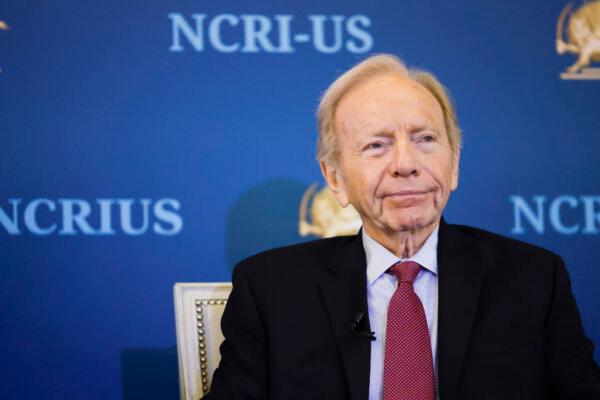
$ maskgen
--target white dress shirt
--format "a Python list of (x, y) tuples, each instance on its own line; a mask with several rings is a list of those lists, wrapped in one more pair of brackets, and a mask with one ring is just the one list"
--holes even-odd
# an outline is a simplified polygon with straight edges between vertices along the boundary
[(436, 396), (439, 400), (436, 352), (437, 346), (438, 299), (437, 252), (438, 234), (439, 224), (426, 240), (418, 252), (408, 259), (402, 259), (397, 257), (378, 242), (367, 235), (363, 228), (362, 237), (367, 263), (367, 296), (370, 327), (375, 334), (376, 340), (371, 343), (370, 377), (369, 400), (381, 400), (383, 395), (383, 374), (387, 313), (389, 302), (397, 287), (397, 281), (394, 275), (384, 273), (392, 266), (399, 261), (405, 261), (410, 260), (419, 263), (422, 267), (413, 284), (414, 290), (424, 307), (431, 342), (436, 386)]

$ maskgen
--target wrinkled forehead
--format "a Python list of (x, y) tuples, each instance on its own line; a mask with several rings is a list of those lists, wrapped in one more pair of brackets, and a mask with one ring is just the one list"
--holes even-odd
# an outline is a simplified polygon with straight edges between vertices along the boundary
[(365, 131), (369, 131), (373, 129), (382, 129), (391, 130), (395, 128), (386, 126), (391, 124), (400, 125), (407, 125), (403, 128), (409, 128), (413, 126), (428, 126), (433, 129), (445, 130), (443, 112), (439, 103), (430, 91), (422, 85), (409, 77), (397, 75), (388, 75), (369, 79), (349, 89), (340, 99), (334, 111), (334, 125), (336, 129), (346, 131), (347, 129)]

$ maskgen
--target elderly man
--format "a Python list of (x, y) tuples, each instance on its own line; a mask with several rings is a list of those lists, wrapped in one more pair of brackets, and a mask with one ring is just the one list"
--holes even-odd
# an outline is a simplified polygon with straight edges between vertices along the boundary
[(325, 239), (268, 251), (242, 261), (234, 270), (232, 292), (221, 323), (225, 339), (221, 349), (222, 361), (215, 373), (208, 399), (355, 399), (383, 400), (402, 399), (600, 399), (600, 372), (593, 358), (593, 344), (585, 337), (563, 259), (549, 251), (472, 227), (447, 224), (441, 216), (451, 191), (457, 189), (461, 138), (452, 104), (443, 86), (429, 73), (407, 69), (400, 60), (387, 54), (368, 58), (339, 77), (326, 91), (319, 107), (318, 159), (329, 187), (342, 206), (354, 205), (363, 220), (363, 228), (357, 236)]

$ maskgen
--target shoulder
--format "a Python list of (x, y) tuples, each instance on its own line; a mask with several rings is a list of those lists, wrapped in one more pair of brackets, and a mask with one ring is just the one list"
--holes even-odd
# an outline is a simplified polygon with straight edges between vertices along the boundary
[(235, 269), (254, 274), (260, 274), (272, 272), (274, 270), (279, 270), (284, 266), (287, 273), (292, 272), (297, 269), (307, 273), (326, 265), (341, 251), (358, 239), (356, 235), (354, 236), (342, 236), (324, 239), (320, 239), (266, 250), (243, 260), (236, 265)]
[(509, 261), (518, 260), (520, 264), (539, 264), (553, 266), (558, 263), (562, 263), (561, 257), (551, 250), (532, 244), (486, 230), (470, 226), (454, 224), (450, 226), (463, 234), (473, 239), (472, 246), (476, 251), (482, 254), (495, 257), (499, 260)]

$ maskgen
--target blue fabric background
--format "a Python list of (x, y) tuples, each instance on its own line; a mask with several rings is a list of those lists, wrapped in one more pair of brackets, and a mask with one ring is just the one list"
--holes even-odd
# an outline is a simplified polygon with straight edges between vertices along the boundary
[[(96, 199), (135, 199), (134, 217), (140, 218), (139, 200), (171, 198), (180, 202), (181, 231), (169, 237), (149, 231), (136, 237), (118, 231), (113, 235), (35, 235), (22, 227), (20, 235), (11, 235), (0, 225), (0, 387), (5, 399), (175, 399), (178, 392), (172, 285), (180, 281), (227, 281), (236, 261), (260, 250), (303, 240), (297, 232), (299, 202), (308, 185), (321, 179), (314, 155), (316, 128), (314, 116), (320, 94), (337, 75), (367, 55), (341, 50), (332, 54), (321, 53), (311, 44), (296, 44), (294, 53), (222, 53), (208, 45), (198, 52), (183, 38), (184, 51), (169, 51), (173, 40), (170, 13), (179, 13), (194, 27), (193, 13), (206, 14), (208, 21), (220, 14), (293, 15), (292, 33), (310, 32), (310, 15), (366, 15), (372, 24), (364, 29), (374, 39), (370, 52), (394, 52), (412, 66), (432, 70), (453, 94), (464, 136), (459, 188), (452, 196), (445, 214), (449, 222), (478, 226), (552, 249), (565, 257), (588, 336), (600, 344), (600, 303), (599, 234), (559, 233), (549, 222), (549, 205), (561, 195), (574, 196), (577, 206), (562, 205), (561, 218), (566, 225), (586, 224), (581, 196), (600, 196), (600, 81), (562, 81), (559, 76), (575, 57), (555, 53), (556, 20), (565, 3), (561, 0), (516, 2), (352, 1), (133, 1), (91, 2), (10, 0), (0, 3), (0, 17), (11, 29), (0, 31), (0, 207), (10, 216), (12, 199), (21, 199), (20, 215), (33, 199), (82, 199), (92, 204), (92, 217), (97, 219)], [(524, 219), (525, 234), (514, 234), (515, 209), (510, 196), (520, 196), (534, 209), (533, 195), (544, 196), (545, 229), (540, 234)], [(244, 42), (243, 28), (224, 25), (223, 41)], [(41, 226), (61, 220), (42, 207), (38, 213)]]

